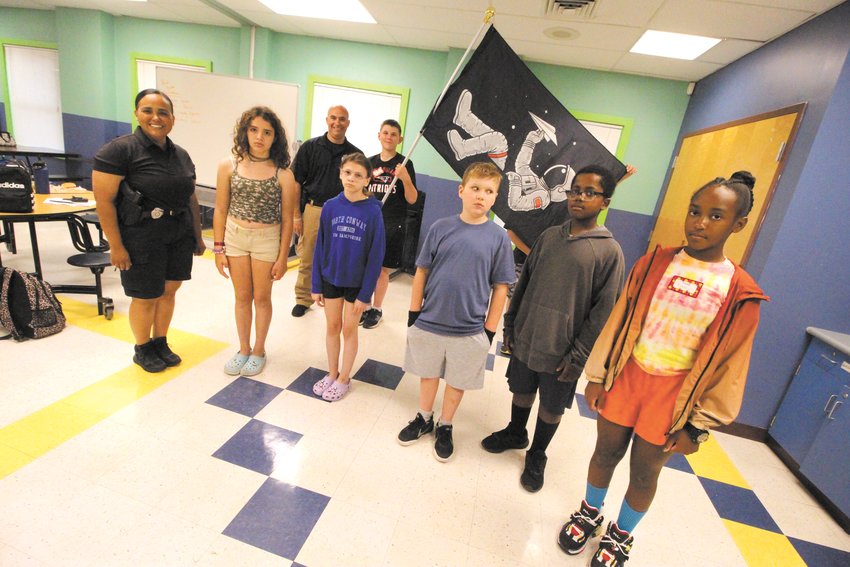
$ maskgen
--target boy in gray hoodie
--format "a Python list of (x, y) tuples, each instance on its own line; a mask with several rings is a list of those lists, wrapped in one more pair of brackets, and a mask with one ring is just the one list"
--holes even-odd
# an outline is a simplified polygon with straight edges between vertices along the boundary
[(513, 394), (510, 424), (504, 429), (493, 433), (481, 441), (482, 448), (492, 453), (529, 447), (529, 440), (526, 426), (538, 389), (540, 401), (533, 440), (527, 454), (520, 482), (529, 493), (542, 489), (547, 458), (545, 452), (567, 407), (571, 407), (577, 383), (587, 358), (621, 291), (624, 279), (624, 261), (621, 248), (607, 229), (597, 224), (598, 215), (609, 205), (617, 183), (611, 173), (599, 166), (587, 166), (576, 173), (568, 197), (569, 221), (545, 230), (534, 244), (516, 286), (512, 300), (504, 319), (504, 340), (513, 352), (506, 374), (510, 390)]

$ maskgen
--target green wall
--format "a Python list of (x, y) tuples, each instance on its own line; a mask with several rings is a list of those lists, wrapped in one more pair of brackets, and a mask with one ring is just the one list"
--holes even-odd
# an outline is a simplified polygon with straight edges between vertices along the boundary
[[(132, 106), (131, 53), (144, 53), (169, 58), (210, 60), (215, 73), (248, 76), (250, 29), (187, 24), (113, 16), (97, 11), (61, 8), (54, 11), (0, 8), (0, 38), (22, 41), (51, 42), (57, 44), (60, 54), (63, 112), (84, 116), (130, 123)], [(604, 115), (632, 121), (633, 127), (623, 160), (638, 166), (638, 174), (621, 187), (614, 199), (614, 208), (648, 215), (652, 215), (688, 101), (684, 82), (532, 63), (528, 66), (566, 107), (575, 113)], [(410, 87), (405, 146), (408, 150), (463, 51), (456, 48), (443, 52), (385, 46), (284, 34), (261, 28), (256, 30), (254, 78), (300, 84), (301, 88), (298, 117), (298, 137), (303, 137), (307, 81), (310, 75), (330, 76), (346, 80)], [(456, 175), (424, 139), (416, 148), (414, 158), (418, 172), (437, 177), (453, 179)]]

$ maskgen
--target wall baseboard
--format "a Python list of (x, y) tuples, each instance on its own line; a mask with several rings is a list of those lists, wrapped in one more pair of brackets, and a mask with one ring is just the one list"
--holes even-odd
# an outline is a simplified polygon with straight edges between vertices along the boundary
[(766, 429), (761, 428), (754, 426), (734, 422), (728, 425), (722, 426), (715, 429), (717, 431), (746, 439), (765, 443), (768, 437), (768, 433)]

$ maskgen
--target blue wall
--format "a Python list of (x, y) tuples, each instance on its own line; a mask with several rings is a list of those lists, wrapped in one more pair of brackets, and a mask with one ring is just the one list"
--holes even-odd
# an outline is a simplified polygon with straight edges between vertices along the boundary
[(850, 260), (846, 239), (850, 201), (850, 176), (846, 173), (850, 158), (850, 59), (850, 3), (845, 3), (699, 82), (685, 116), (680, 135), (693, 131), (802, 102), (808, 103), (804, 118), (747, 265), (748, 270), (773, 300), (762, 307), (762, 318), (753, 353), (744, 404), (737, 422), (766, 429), (783, 395), (806, 343), (805, 327), (818, 326), (845, 333), (850, 332)]

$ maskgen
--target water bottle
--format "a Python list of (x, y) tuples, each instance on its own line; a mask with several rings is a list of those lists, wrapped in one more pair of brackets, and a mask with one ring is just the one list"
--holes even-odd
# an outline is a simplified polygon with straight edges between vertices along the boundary
[(37, 161), (32, 166), (33, 176), (35, 185), (36, 193), (43, 194), (50, 194), (49, 175), (47, 165), (41, 161)]

